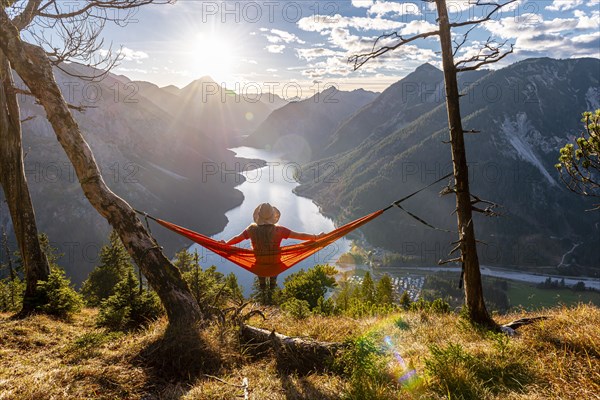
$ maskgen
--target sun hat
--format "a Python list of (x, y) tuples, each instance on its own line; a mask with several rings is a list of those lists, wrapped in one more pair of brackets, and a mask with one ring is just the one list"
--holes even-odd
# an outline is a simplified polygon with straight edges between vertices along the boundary
[(253, 216), (254, 222), (258, 225), (263, 225), (276, 224), (280, 217), (280, 212), (277, 208), (272, 206), (268, 203), (261, 203), (254, 211)]

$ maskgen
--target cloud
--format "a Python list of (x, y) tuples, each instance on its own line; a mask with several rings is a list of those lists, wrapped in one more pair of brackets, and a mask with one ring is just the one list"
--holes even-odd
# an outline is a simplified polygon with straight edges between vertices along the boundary
[(406, 35), (414, 34), (418, 34), (430, 31), (437, 31), (439, 27), (427, 21), (419, 20), (414, 20), (405, 25), (401, 30), (401, 34)]
[(142, 51), (136, 51), (126, 47), (123, 47), (120, 51), (119, 53), (122, 58), (122, 60), (127, 61), (134, 61), (139, 64), (142, 64), (141, 60), (149, 58), (148, 54)]
[(586, 34), (576, 36), (571, 39), (574, 43), (578, 43), (586, 45), (589, 45), (591, 49), (596, 49), (597, 53), (595, 55), (597, 56), (600, 51), (600, 31), (597, 32)]
[(287, 43), (291, 43), (296, 42), (294, 43), (304, 44), (305, 42), (297, 37), (295, 34), (285, 31), (277, 29), (271, 29), (271, 31), (270, 32), (280, 38), (283, 42)]
[(548, 21), (544, 21), (542, 16), (537, 14), (527, 13), (520, 18), (508, 17), (503, 18), (496, 21), (489, 21), (483, 24), (483, 27), (498, 37), (506, 39), (519, 39), (528, 38), (539, 35), (557, 34), (566, 31), (572, 30), (576, 28), (578, 24), (577, 19), (573, 18), (566, 19), (556, 18)]
[(363, 17), (347, 17), (337, 14), (333, 16), (319, 15), (301, 18), (297, 24), (299, 28), (305, 31), (318, 32), (326, 30), (331, 30), (337, 28), (352, 28), (365, 31), (371, 30), (384, 31), (394, 30), (403, 27), (406, 23), (378, 17), (373, 18)]
[(148, 54), (142, 51), (136, 51), (126, 47), (122, 47), (119, 51), (103, 49), (98, 50), (98, 55), (101, 57), (107, 57), (111, 52), (113, 57), (117, 56), (119, 61), (133, 61), (138, 64), (142, 64), (141, 60), (149, 58)]
[(355, 7), (360, 8), (369, 8), (373, 4), (373, 0), (352, 0), (351, 4)]
[(392, 14), (393, 16), (414, 15), (421, 15), (421, 11), (419, 6), (414, 3), (404, 3), (381, 1), (377, 1), (371, 5), (368, 11), (368, 14), (375, 15), (379, 17), (383, 16), (387, 14)]
[(552, 4), (549, 4), (551, 5), (545, 7), (546, 10), (553, 11), (566, 11), (571, 10), (583, 4), (584, 0), (553, 0)]
[[(273, 29), (269, 30), (265, 28), (261, 28), (261, 31), (268, 32), (263, 34), (266, 38), (268, 42), (274, 45), (280, 45), (284, 43), (288, 44), (291, 43), (305, 44), (306, 42), (294, 34), (289, 32), (277, 29)], [(267, 47), (269, 47), (273, 49), (277, 49), (278, 47), (272, 45)], [(279, 51), (268, 51), (280, 53), (285, 46)]]
[(592, 29), (596, 30), (600, 29), (600, 11), (597, 10), (593, 11), (591, 16), (589, 16), (583, 11), (579, 10), (575, 10), (574, 15), (578, 20), (577, 29)]
[(283, 51), (286, 47), (285, 45), (269, 45), (265, 47), (266, 50), (271, 53), (282, 53)]
[(303, 59), (309, 62), (321, 57), (341, 56), (345, 56), (345, 52), (336, 51), (328, 48), (319, 47), (315, 48), (296, 49), (296, 51), (298, 58)]
[[(544, 56), (556, 58), (568, 58), (586, 56), (600, 57), (599, 42), (597, 32), (598, 23), (592, 19), (598, 14), (592, 13), (591, 17), (581, 13), (575, 12), (576, 18), (556, 18), (545, 22), (542, 15), (535, 15), (535, 20), (531, 18), (525, 18), (526, 23), (512, 17), (503, 18), (497, 21), (492, 21), (485, 23), (484, 27), (497, 37), (514, 41), (515, 53), (520, 56), (534, 57)], [(596, 33), (583, 33), (578, 36), (573, 34), (578, 31), (584, 31), (595, 28)]]
[(134, 68), (129, 68), (119, 67), (114, 70), (116, 72), (131, 73), (131, 72), (135, 73), (148, 74), (148, 71), (144, 69)]
[(279, 71), (277, 69), (273, 68), (269, 68), (265, 70), (267, 71), (265, 72), (271, 72), (271, 73)]

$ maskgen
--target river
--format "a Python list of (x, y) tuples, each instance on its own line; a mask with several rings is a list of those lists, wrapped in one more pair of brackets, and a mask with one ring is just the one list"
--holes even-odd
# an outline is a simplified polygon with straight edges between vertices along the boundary
[[(333, 221), (320, 213), (318, 207), (309, 199), (298, 196), (292, 191), (298, 184), (293, 178), (296, 164), (284, 160), (280, 155), (263, 150), (247, 147), (232, 148), (238, 158), (259, 159), (267, 162), (266, 167), (243, 172), (246, 181), (237, 187), (245, 196), (242, 204), (226, 213), (228, 223), (223, 231), (212, 237), (218, 240), (227, 240), (243, 231), (252, 221), (253, 212), (257, 205), (264, 202), (268, 202), (278, 208), (282, 214), (278, 223), (295, 231), (312, 233), (329, 232), (335, 228)], [(189, 251), (197, 250), (202, 259), (200, 263), (204, 266), (216, 265), (218, 271), (225, 274), (234, 272), (243, 288), (245, 295), (250, 295), (254, 275), (232, 263), (198, 245), (193, 245)], [(334, 264), (341, 255), (350, 249), (350, 241), (341, 239), (296, 265), (280, 275), (279, 282), (280, 286), (286, 276), (302, 268), (306, 269), (320, 263), (327, 263)], [(284, 240), (283, 245), (298, 242), (294, 240)]]

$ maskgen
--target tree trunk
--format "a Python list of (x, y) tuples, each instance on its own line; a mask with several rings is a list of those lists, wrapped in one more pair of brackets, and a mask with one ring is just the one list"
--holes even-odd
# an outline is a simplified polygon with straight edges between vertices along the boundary
[(255, 347), (256, 351), (260, 352), (272, 349), (274, 352), (281, 367), (287, 370), (307, 373), (319, 370), (324, 370), (331, 369), (336, 357), (339, 351), (349, 347), (343, 343), (329, 342), (320, 342), (315, 340), (295, 337), (289, 337), (276, 332), (243, 324), (241, 330), (241, 336), (247, 344)]
[(17, 30), (8, 17), (4, 10), (0, 9), (0, 47), (7, 56), (13, 67), (45, 110), (48, 120), (51, 124), (59, 142), (70, 159), (85, 195), (94, 208), (99, 212), (118, 233), (124, 245), (160, 298), (167, 312), (171, 329), (186, 330), (194, 327), (202, 318), (200, 310), (179, 270), (170, 263), (154, 240), (145, 229), (130, 205), (114, 193), (106, 186), (90, 148), (84, 139), (77, 123), (71, 113), (54, 78), (52, 66), (48, 57), (42, 48), (22, 41)]
[(36, 286), (39, 280), (46, 280), (50, 272), (49, 264), (46, 256), (41, 249), (33, 206), (28, 189), (23, 160), (20, 114), (16, 93), (12, 90), (14, 86), (10, 64), (4, 54), (0, 49), (0, 180), (10, 212), (18, 245), (24, 265), (26, 285), (23, 301), (22, 314), (27, 314), (33, 311)]
[(446, 4), (446, 0), (436, 0), (439, 20), (439, 31), (442, 54), (447, 107), (455, 182), (458, 228), (464, 276), (465, 301), (469, 317), (471, 321), (488, 326), (495, 326), (494, 322), (489, 315), (484, 302), (480, 271), (476, 245), (469, 185), (469, 177), (465, 151), (464, 136), (460, 111), (460, 99), (457, 80), (457, 73), (454, 61), (451, 33)]

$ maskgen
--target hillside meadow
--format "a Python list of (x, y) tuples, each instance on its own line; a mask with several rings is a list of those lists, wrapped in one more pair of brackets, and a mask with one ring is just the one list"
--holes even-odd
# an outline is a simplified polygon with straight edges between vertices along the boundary
[(12, 320), (10, 314), (0, 314), (0, 400), (76, 399), (227, 399), (244, 398), (245, 390), (249, 399), (517, 399), (600, 399), (600, 307), (581, 304), (572, 307), (559, 307), (495, 316), (498, 322), (505, 323), (519, 318), (543, 315), (549, 319), (519, 328), (515, 337), (485, 332), (470, 325), (458, 315), (411, 311), (361, 319), (335, 316), (327, 317), (314, 315), (298, 321), (276, 308), (263, 308), (266, 319), (252, 317), (250, 324), (289, 335), (316, 339), (321, 341), (353, 343), (352, 350), (340, 353), (334, 364), (322, 370), (301, 374), (292, 370), (273, 352), (258, 354), (237, 341), (236, 330), (213, 322), (202, 333), (206, 356), (199, 358), (192, 375), (177, 374), (158, 368), (153, 350), (165, 331), (166, 321), (160, 319), (141, 331), (125, 333), (108, 332), (95, 326), (96, 309), (85, 309), (68, 321), (38, 315), (22, 320)]

